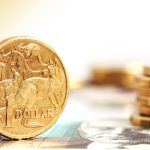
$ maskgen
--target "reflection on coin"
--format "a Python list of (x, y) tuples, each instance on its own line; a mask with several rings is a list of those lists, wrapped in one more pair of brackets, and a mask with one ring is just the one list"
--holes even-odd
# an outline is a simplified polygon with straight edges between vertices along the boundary
[(139, 106), (139, 111), (141, 115), (143, 115), (150, 116), (150, 107), (142, 105)]
[(133, 115), (131, 118), (131, 120), (132, 124), (143, 127), (148, 127), (149, 129), (150, 125), (150, 117), (143, 116), (137, 115)]
[(21, 139), (30, 138), (40, 134), (45, 131), (53, 125), (57, 120), (64, 108), (68, 91), (68, 81), (65, 69), (60, 59), (53, 49), (41, 42), (37, 40), (31, 38), (25, 37), (15, 37), (6, 40), (0, 43), (0, 133), (5, 136), (9, 137), (13, 139)]

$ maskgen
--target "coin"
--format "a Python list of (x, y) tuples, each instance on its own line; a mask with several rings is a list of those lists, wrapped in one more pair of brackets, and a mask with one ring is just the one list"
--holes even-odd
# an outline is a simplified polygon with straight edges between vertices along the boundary
[(150, 88), (150, 78), (146, 76), (141, 76), (143, 75), (139, 76), (136, 78), (136, 82), (138, 83), (138, 87), (141, 87)]
[(150, 88), (141, 87), (140, 86), (137, 90), (139, 96), (145, 96), (150, 97)]
[(138, 96), (137, 99), (138, 103), (143, 105), (150, 106), (150, 97), (144, 96)]
[(137, 100), (140, 101), (150, 101), (150, 97), (148, 96), (142, 95), (138, 95)]
[(150, 67), (149, 66), (145, 66), (143, 70), (145, 71), (143, 71), (145, 76), (150, 76)]
[(138, 111), (139, 109), (140, 114), (143, 115), (150, 116), (150, 107), (144, 105), (140, 105)]
[(135, 75), (140, 74), (141, 72), (141, 65), (140, 65), (137, 67), (129, 66), (115, 67), (108, 66), (104, 67), (93, 67), (91, 73), (91, 84), (100, 85), (110, 85), (122, 87), (122, 88), (135, 89), (136, 85)]
[(80, 89), (86, 87), (87, 84), (85, 80), (84, 82), (84, 80), (77, 77), (72, 76), (71, 78), (70, 76), (70, 82), (69, 80), (70, 86), (69, 85), (70, 89), (71, 91), (72, 89), (72, 91)]
[(150, 126), (150, 117), (143, 116), (137, 115), (133, 115), (130, 119), (132, 124), (135, 125), (143, 127), (145, 127), (149, 128)]
[(93, 83), (102, 84), (120, 84), (122, 83), (119, 83), (123, 81), (121, 80), (122, 81), (118, 80), (119, 77), (119, 79), (123, 78), (126, 73), (125, 70), (124, 70), (120, 68), (110, 68), (112, 67), (108, 68), (101, 68), (97, 67), (99, 68), (93, 68), (92, 71), (92, 79)]
[(56, 122), (63, 110), (65, 105), (68, 92), (68, 80), (66, 72), (63, 64), (60, 58), (52, 48), (41, 42), (32, 38), (26, 37), (14, 37), (5, 40), (0, 43), (0, 133), (5, 136), (14, 139), (24, 139), (34, 137), (42, 133), (51, 127)]

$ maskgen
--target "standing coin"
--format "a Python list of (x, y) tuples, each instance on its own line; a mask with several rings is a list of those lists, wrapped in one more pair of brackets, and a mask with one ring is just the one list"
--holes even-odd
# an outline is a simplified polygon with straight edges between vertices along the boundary
[(57, 120), (63, 110), (65, 105), (68, 92), (68, 82), (67, 75), (61, 60), (52, 48), (37, 40), (27, 37), (15, 37), (2, 41), (0, 44), (0, 133), (5, 136), (14, 139), (24, 139), (34, 137), (44, 132), (52, 126)]

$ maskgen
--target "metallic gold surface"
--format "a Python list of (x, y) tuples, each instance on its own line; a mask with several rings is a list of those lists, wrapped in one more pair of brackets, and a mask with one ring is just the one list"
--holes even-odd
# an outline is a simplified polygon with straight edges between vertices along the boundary
[(150, 116), (150, 107), (144, 105), (140, 105), (139, 108), (139, 112), (141, 115)]
[(136, 80), (135, 76), (141, 74), (143, 70), (143, 66), (139, 65), (126, 65), (128, 66), (116, 67), (93, 67), (91, 75), (91, 84), (102, 85), (108, 85), (119, 86), (125, 88), (134, 89), (136, 86)]
[(150, 117), (143, 116), (137, 115), (133, 115), (131, 118), (131, 120), (132, 124), (143, 127), (149, 128), (150, 126)]
[(150, 76), (150, 67), (149, 66), (145, 66), (144, 69), (144, 75), (146, 76)]
[(150, 97), (146, 96), (139, 96), (138, 95), (137, 100), (139, 103), (140, 104), (148, 106), (150, 106)]
[(150, 98), (150, 88), (141, 87), (140, 86), (137, 90), (139, 96), (149, 96)]
[(68, 93), (68, 81), (65, 69), (59, 57), (52, 48), (37, 40), (27, 37), (15, 37), (2, 41), (0, 44), (0, 133), (5, 136), (14, 139), (22, 139), (29, 138), (33, 137), (42, 133), (52, 126), (57, 120), (64, 108), (66, 102), (66, 98)]
[(70, 82), (70, 89), (73, 90), (77, 90), (82, 88), (86, 86), (87, 86), (86, 80), (85, 82), (83, 79), (82, 79), (75, 77), (70, 77), (69, 84)]
[(140, 87), (145, 88), (150, 88), (150, 77), (149, 77), (142, 75), (137, 77), (136, 76), (136, 80), (138, 84), (138, 88), (142, 88)]
[(144, 74), (139, 76), (136, 78), (137, 84), (137, 96), (138, 110), (137, 108), (139, 115), (133, 115), (131, 118), (131, 120), (132, 124), (137, 125), (142, 127), (146, 127), (150, 128), (150, 77), (148, 76), (147, 76), (149, 72), (149, 67), (144, 67)]
[(150, 101), (150, 97), (148, 96), (142, 95), (138, 95), (137, 100), (144, 101)]

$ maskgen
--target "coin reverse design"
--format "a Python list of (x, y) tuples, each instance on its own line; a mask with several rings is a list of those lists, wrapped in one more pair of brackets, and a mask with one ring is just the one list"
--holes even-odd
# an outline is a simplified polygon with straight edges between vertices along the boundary
[(51, 127), (57, 120), (63, 110), (65, 105), (68, 92), (68, 81), (65, 69), (63, 63), (53, 49), (45, 44), (37, 40), (27, 37), (13, 37), (15, 38), (6, 39), (0, 43), (0, 134), (13, 139), (24, 139), (34, 137), (42, 133)]

